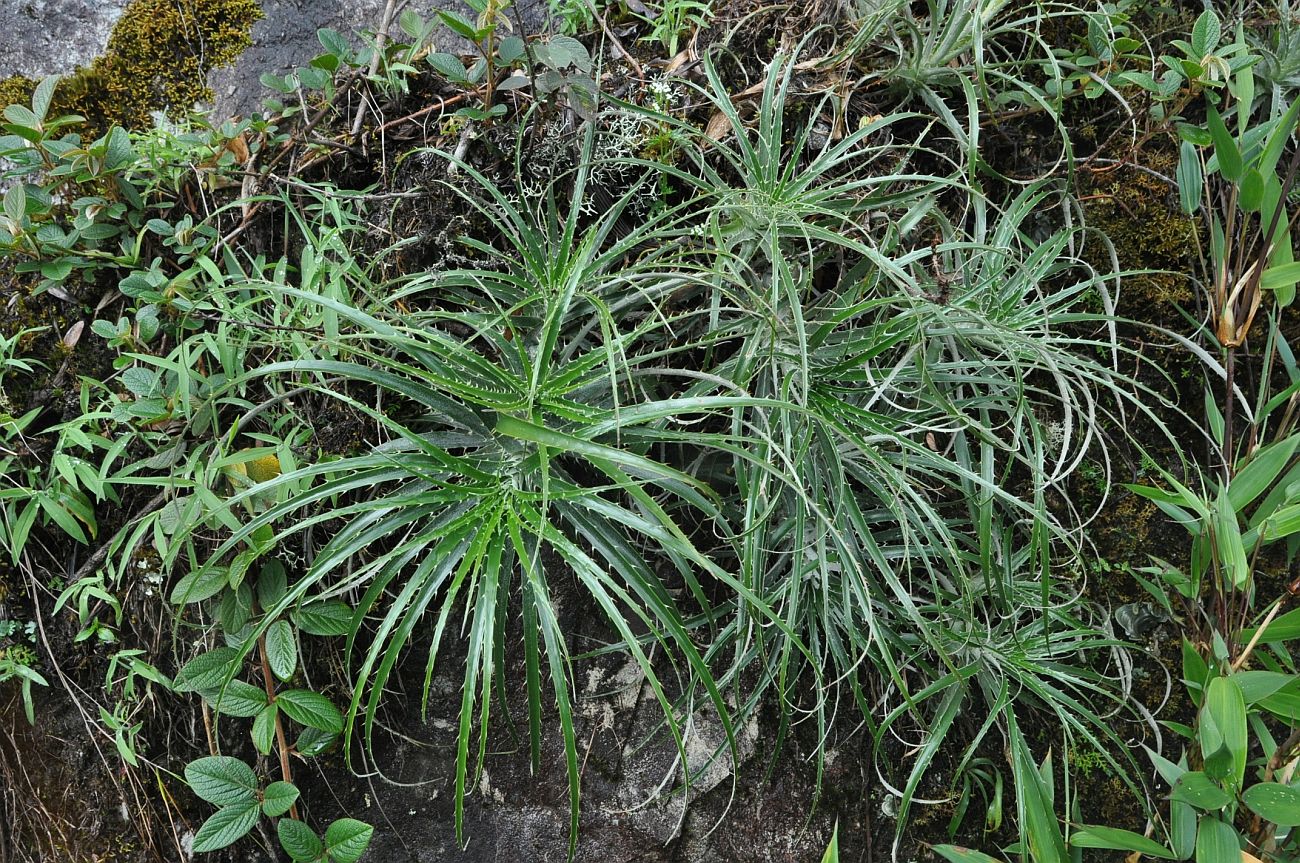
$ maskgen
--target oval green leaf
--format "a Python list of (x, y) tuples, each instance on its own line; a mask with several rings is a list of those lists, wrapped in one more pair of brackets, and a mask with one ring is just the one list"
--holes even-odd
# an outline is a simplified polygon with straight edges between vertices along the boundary
[(1184, 802), (1200, 810), (1212, 811), (1221, 809), (1231, 803), (1231, 797), (1201, 771), (1189, 771), (1179, 778), (1171, 793), (1171, 800)]
[(233, 674), (240, 653), (232, 647), (215, 649), (199, 655), (186, 664), (177, 674), (174, 681), (174, 689), (179, 692), (186, 692), (219, 689)]
[(363, 855), (371, 840), (373, 833), (373, 827), (360, 821), (349, 818), (343, 818), (333, 822), (327, 829), (325, 835), (325, 844), (330, 858), (337, 863), (354, 863)]
[(199, 829), (195, 835), (192, 848), (195, 852), (202, 853), (214, 851), (228, 846), (248, 833), (256, 824), (261, 814), (259, 806), (255, 800), (239, 805), (222, 808), (212, 815)]
[(307, 690), (288, 690), (279, 694), (275, 702), (288, 717), (305, 726), (336, 734), (343, 730), (343, 718), (341, 712), (325, 697)]
[(262, 811), (269, 817), (278, 817), (287, 813), (299, 797), (299, 791), (291, 782), (277, 781), (267, 786), (264, 792), (262, 802)]
[(287, 621), (279, 620), (269, 626), (265, 636), (265, 641), (268, 663), (274, 675), (281, 681), (287, 681), (293, 676), (297, 661), (297, 645), (291, 625)]
[(257, 785), (257, 779), (252, 769), (239, 759), (227, 756), (212, 756), (195, 760), (186, 766), (184, 772), (186, 780), (196, 795), (208, 802), (218, 806), (229, 806), (242, 804), (253, 800)]
[(1243, 792), (1243, 800), (1248, 807), (1263, 819), (1279, 826), (1288, 827), (1300, 826), (1300, 791), (1275, 782), (1262, 782), (1252, 786)]
[(324, 846), (314, 831), (301, 821), (285, 818), (277, 823), (277, 834), (282, 847), (294, 861), (310, 861), (318, 859), (324, 851)]
[(349, 633), (355, 612), (346, 604), (336, 600), (307, 603), (293, 614), (294, 621), (302, 631), (312, 635), (323, 636), (343, 635)]

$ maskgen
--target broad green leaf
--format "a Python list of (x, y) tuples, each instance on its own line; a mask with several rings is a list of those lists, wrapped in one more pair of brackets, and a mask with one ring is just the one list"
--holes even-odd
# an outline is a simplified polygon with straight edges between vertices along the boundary
[(239, 652), (233, 648), (225, 647), (212, 650), (197, 656), (186, 664), (177, 674), (174, 681), (175, 691), (182, 692), (219, 689), (235, 672), (239, 656)]
[(1218, 160), (1219, 171), (1225, 180), (1236, 182), (1241, 178), (1243, 171), (1243, 161), (1242, 154), (1235, 140), (1228, 131), (1221, 116), (1213, 105), (1206, 104), (1207, 124), (1212, 137), (1215, 154)]
[(1234, 673), (1232, 677), (1240, 686), (1244, 700), (1248, 704), (1253, 704), (1270, 696), (1291, 684), (1300, 683), (1300, 677), (1286, 673), (1258, 670)]
[(1233, 771), (1233, 753), (1226, 745), (1221, 745), (1209, 755), (1203, 758), (1202, 771), (1214, 782), (1222, 785), (1231, 782)]
[(1276, 782), (1261, 782), (1247, 788), (1241, 797), (1249, 808), (1265, 820), (1282, 827), (1293, 827), (1300, 826), (1300, 791)]
[(1086, 825), (1071, 832), (1069, 843), (1072, 847), (1140, 852), (1145, 855), (1165, 859), (1177, 859), (1174, 853), (1160, 844), (1138, 833), (1123, 829), (1100, 826)]
[(42, 124), (40, 119), (27, 106), (16, 104), (4, 107), (3, 116), (12, 123), (25, 129), (38, 132), (37, 140), (39, 140), (39, 134)]
[(438, 74), (452, 82), (460, 83), (468, 81), (466, 68), (460, 59), (448, 53), (434, 52), (426, 56), (426, 61)]
[(1170, 801), (1170, 843), (1178, 860), (1185, 860), (1192, 856), (1195, 846), (1198, 816), (1195, 808), (1187, 803), (1179, 801)]
[(354, 616), (352, 608), (337, 599), (307, 603), (292, 614), (293, 620), (303, 632), (318, 636), (348, 635)]
[(268, 663), (274, 675), (281, 681), (287, 681), (293, 676), (297, 662), (297, 646), (292, 627), (286, 620), (276, 620), (265, 632), (265, 641)]
[(295, 689), (282, 692), (277, 695), (275, 703), (286, 716), (303, 725), (332, 733), (340, 733), (343, 728), (343, 720), (341, 712), (324, 696), (308, 690)]
[(338, 738), (339, 733), (306, 727), (298, 737), (294, 745), (296, 751), (304, 756), (317, 756), (328, 750)]
[(1172, 787), (1182, 775), (1187, 772), (1185, 764), (1176, 764), (1143, 744), (1143, 748), (1146, 752), (1157, 772), (1164, 781)]
[(243, 718), (254, 717), (267, 706), (267, 697), (265, 690), (240, 680), (231, 680), (226, 686), (200, 690), (201, 696), (217, 711), (226, 715)]
[(1171, 800), (1184, 802), (1201, 810), (1214, 811), (1221, 809), (1232, 802), (1232, 798), (1202, 771), (1187, 771), (1175, 784), (1171, 793)]
[(277, 824), (277, 834), (282, 847), (296, 863), (302, 863), (319, 859), (325, 850), (322, 842), (315, 832), (303, 822), (288, 818), (282, 818)]
[[(1300, 608), (1279, 615), (1274, 618), (1256, 641), (1260, 644), (1271, 644), (1294, 640), (1300, 637)], [(1242, 630), (1238, 639), (1244, 644), (1253, 639), (1258, 628), (1253, 627)], [(1300, 505), (1296, 505), (1295, 518), (1300, 528)]]
[(193, 842), (193, 850), (198, 853), (206, 853), (224, 848), (241, 838), (253, 829), (261, 815), (260, 807), (254, 799), (240, 804), (222, 808), (212, 815), (196, 832)]
[(961, 846), (947, 845), (937, 845), (932, 847), (933, 851), (952, 863), (1002, 863), (1004, 862), (983, 852)]
[(1196, 146), (1187, 141), (1182, 141), (1180, 148), (1180, 156), (1176, 171), (1176, 177), (1182, 211), (1189, 215), (1194, 214), (1200, 207), (1203, 191), (1203, 175), (1199, 152)]
[(1200, 816), (1197, 831), (1195, 859), (1197, 863), (1242, 863), (1240, 843), (1235, 828), (1212, 815), (1207, 814)]
[(346, 38), (337, 31), (329, 28), (322, 28), (317, 30), (318, 40), (325, 50), (339, 58), (344, 58), (350, 55), (351, 48)]
[(261, 606), (265, 610), (274, 608), (284, 596), (287, 590), (287, 573), (282, 562), (272, 557), (264, 563), (258, 576), (257, 585), (258, 600)]
[(52, 75), (44, 78), (34, 89), (32, 99), (32, 110), (34, 115), (42, 121), (47, 118), (50, 107), (60, 76)]
[(1231, 677), (1218, 677), (1211, 681), (1206, 690), (1204, 704), (1201, 709), (1199, 735), (1203, 756), (1207, 758), (1225, 746), (1232, 757), (1231, 779), (1235, 788), (1242, 788), (1247, 758), (1248, 734), (1244, 696), (1238, 683)]
[(104, 165), (106, 169), (111, 171), (119, 169), (134, 161), (136, 156), (128, 133), (120, 127), (114, 125), (105, 136), (105, 146)]
[(25, 215), (27, 198), (24, 183), (16, 182), (6, 190), (3, 200), (3, 210), (6, 217), (16, 225), (20, 225)]
[(581, 72), (588, 72), (591, 68), (591, 57), (585, 46), (578, 40), (570, 36), (558, 35), (550, 38), (544, 46), (548, 61), (548, 65), (555, 69), (560, 70), (571, 67)]
[(251, 591), (246, 583), (241, 583), (238, 588), (227, 592), (223, 595), (214, 616), (226, 634), (240, 633), (248, 623), (251, 616), (252, 602), (252, 595)]
[(229, 585), (228, 570), (225, 566), (201, 567), (182, 577), (175, 585), (170, 596), (170, 601), (177, 606), (203, 601), (216, 595)]
[(276, 704), (268, 704), (263, 710), (258, 713), (254, 720), (251, 731), (252, 742), (258, 751), (264, 755), (269, 754), (274, 744), (275, 738), (275, 719), (277, 712)]
[(1263, 272), (1260, 279), (1260, 287), (1266, 290), (1277, 290), (1300, 280), (1300, 262), (1293, 262), (1267, 268)]
[[(1233, 84), (1233, 93), (1237, 104), (1236, 113), (1239, 138), (1244, 138), (1250, 126), (1255, 90), (1255, 69), (1251, 66), (1247, 66), (1237, 71)], [(1245, 45), (1245, 38), (1242, 25), (1238, 21), (1237, 32), (1237, 41)]]
[(1262, 207), (1264, 196), (1264, 179), (1257, 169), (1252, 167), (1246, 169), (1241, 181), (1239, 192), (1238, 204), (1243, 211), (1249, 213), (1258, 212)]
[(480, 34), (475, 25), (463, 16), (454, 12), (442, 10), (437, 10), (437, 15), (447, 26), (459, 35), (472, 42), (479, 42)]
[(1236, 511), (1231, 504), (1226, 491), (1222, 491), (1215, 500), (1214, 511), (1215, 542), (1219, 559), (1225, 570), (1228, 578), (1235, 587), (1243, 587), (1250, 577), (1250, 569)]
[(253, 800), (257, 786), (256, 776), (251, 768), (241, 760), (227, 756), (210, 756), (190, 762), (185, 768), (184, 772), (187, 782), (198, 797), (217, 806), (229, 806), (240, 805)]
[(1295, 689), (1286, 689), (1263, 699), (1257, 704), (1262, 708), (1288, 722), (1291, 726), (1300, 725), (1300, 693)]
[(351, 818), (343, 818), (335, 821), (327, 828), (324, 838), (326, 848), (331, 859), (337, 863), (354, 863), (363, 855), (371, 840), (373, 833), (373, 826)]
[(1280, 442), (1261, 448), (1246, 466), (1239, 471), (1229, 484), (1228, 497), (1231, 507), (1239, 513), (1252, 503), (1275, 482), (1290, 461), (1300, 441), (1300, 435), (1292, 435)]
[(1213, 53), (1218, 44), (1221, 37), (1221, 26), (1217, 15), (1207, 8), (1197, 19), (1193, 27), (1191, 43), (1193, 55), (1197, 58), (1202, 58)]
[(299, 797), (299, 791), (291, 782), (277, 781), (268, 785), (264, 791), (262, 801), (262, 809), (264, 814), (269, 817), (279, 817), (287, 813)]
[(526, 55), (526, 44), (520, 36), (508, 36), (500, 41), (497, 48), (498, 59), (505, 64), (512, 64)]

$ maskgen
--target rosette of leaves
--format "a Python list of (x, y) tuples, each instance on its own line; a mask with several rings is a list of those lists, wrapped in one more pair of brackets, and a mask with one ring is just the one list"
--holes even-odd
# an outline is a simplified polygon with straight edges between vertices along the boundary
[[(653, 364), (665, 330), (665, 300), (696, 277), (664, 267), (674, 243), (649, 241), (681, 236), (682, 209), (667, 212), (616, 238), (615, 225), (642, 188), (638, 183), (589, 223), (580, 225), (587, 170), (566, 181), (565, 204), (553, 188), (537, 214), (523, 211), (492, 181), (460, 162), (476, 191), (460, 192), (495, 228), (504, 248), (464, 240), (494, 261), (494, 269), (433, 274), (390, 293), (394, 302), (439, 297), (434, 307), (462, 309), (386, 319), (296, 288), (268, 287), (337, 312), (356, 361), (275, 362), (250, 374), (314, 386), (337, 379), (377, 389), (402, 409), (381, 411), (331, 385), (320, 388), (381, 423), (393, 439), (369, 453), (292, 470), (231, 499), (232, 506), (251, 494), (309, 487), (245, 523), (217, 549), (206, 569), (219, 574), (227, 557), (272, 525), (277, 533), (261, 548), (286, 547), (300, 533), (331, 521), (331, 539), (316, 552), (311, 566), (266, 613), (271, 620), (311, 594), (360, 595), (346, 642), (356, 681), (344, 734), (359, 716), (369, 744), (377, 708), (406, 645), (423, 621), (431, 638), (424, 675), (424, 703), (454, 617), (464, 614), (466, 642), (455, 776), (457, 831), (463, 831), (463, 799), (485, 757), (492, 695), (503, 684), (509, 607), (519, 602), (529, 734), (534, 766), (539, 765), (546, 684), (557, 711), (570, 782), (571, 836), (576, 841), (579, 763), (566, 635), (556, 602), (556, 572), (575, 585), (588, 609), (604, 618), (618, 643), (640, 666), (685, 762), (680, 709), (703, 697), (717, 712), (734, 748), (732, 713), (694, 639), (695, 629), (707, 625), (711, 607), (705, 580), (718, 582), (761, 614), (760, 600), (698, 544), (698, 536), (725, 542), (729, 533), (718, 496), (707, 483), (651, 455), (658, 432), (670, 419), (718, 409), (712, 400), (669, 399), (624, 403), (639, 388), (637, 363)], [(651, 659), (652, 643), (678, 667), (685, 692), (674, 698)], [(664, 572), (683, 586), (681, 599), (669, 592)], [(680, 431), (662, 438), (680, 444)]]

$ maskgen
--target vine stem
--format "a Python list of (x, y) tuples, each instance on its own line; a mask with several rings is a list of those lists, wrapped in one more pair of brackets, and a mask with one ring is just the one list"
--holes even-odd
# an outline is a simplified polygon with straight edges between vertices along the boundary
[[(274, 715), (274, 723), (282, 778), (286, 783), (293, 783), (289, 751), (281, 719), (277, 709)], [(274, 679), (269, 663), (264, 632), (258, 638), (258, 651), (264, 684), (269, 704), (274, 705), (276, 697)], [(295, 820), (299, 820), (296, 802), (289, 807), (289, 817)]]

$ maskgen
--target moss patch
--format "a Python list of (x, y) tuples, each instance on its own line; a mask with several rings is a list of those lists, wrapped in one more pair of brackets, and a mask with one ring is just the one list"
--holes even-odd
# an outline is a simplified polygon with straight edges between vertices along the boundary
[[(198, 101), (212, 98), (206, 80), (209, 70), (233, 62), (251, 43), (251, 26), (263, 15), (256, 0), (133, 0), (115, 26), (102, 56), (62, 80), (55, 97), (54, 112), (79, 114), (87, 118), (85, 135), (96, 137), (115, 124), (134, 129), (149, 127), (151, 111), (162, 111), (170, 115), (182, 114)], [(0, 105), (29, 101), (33, 82), (19, 76), (0, 82)]]
[[(1191, 273), (1195, 261), (1197, 222), (1178, 209), (1175, 189), (1152, 173), (1121, 165), (1116, 169), (1093, 173), (1085, 196), (1087, 224), (1107, 236), (1114, 246), (1121, 270), (1169, 270), (1126, 277), (1119, 310), (1121, 315), (1158, 323), (1177, 318), (1170, 303), (1187, 304), (1192, 298), (1193, 285), (1186, 274)], [(1156, 154), (1146, 154), (1145, 161), (1156, 171), (1172, 176), (1175, 166), (1174, 158)], [(1110, 261), (1096, 260), (1096, 264), (1109, 271)]]

